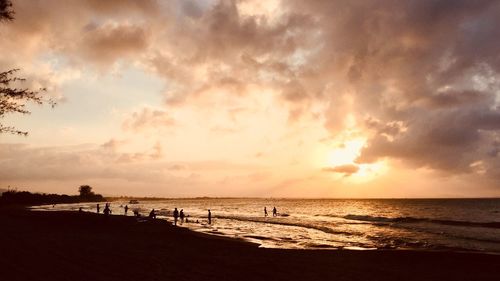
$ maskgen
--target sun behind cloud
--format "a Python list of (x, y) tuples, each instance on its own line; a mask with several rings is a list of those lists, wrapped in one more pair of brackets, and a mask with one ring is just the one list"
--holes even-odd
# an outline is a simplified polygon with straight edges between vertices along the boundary
[(331, 166), (339, 166), (349, 164), (354, 164), (355, 159), (358, 157), (362, 148), (365, 143), (365, 139), (354, 139), (345, 142), (340, 146), (330, 151), (328, 157), (328, 164)]
[(366, 182), (374, 179), (388, 169), (387, 163), (384, 161), (380, 161), (368, 164), (360, 164), (356, 163), (356, 160), (359, 156), (366, 142), (365, 138), (358, 138), (350, 140), (344, 142), (339, 146), (328, 152), (327, 161), (327, 167), (322, 170), (333, 173), (337, 176), (348, 179), (349, 181), (357, 183)]

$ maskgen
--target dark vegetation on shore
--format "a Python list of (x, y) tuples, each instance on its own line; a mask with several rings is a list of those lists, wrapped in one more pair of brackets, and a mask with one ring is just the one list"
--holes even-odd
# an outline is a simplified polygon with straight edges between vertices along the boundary
[(69, 203), (92, 202), (99, 202), (107, 200), (102, 195), (92, 192), (92, 187), (87, 185), (83, 185), (79, 187), (79, 195), (63, 195), (55, 194), (37, 193), (33, 193), (26, 191), (8, 190), (2, 193), (0, 197), (0, 205), (20, 205), (24, 206), (35, 205), (58, 204)]

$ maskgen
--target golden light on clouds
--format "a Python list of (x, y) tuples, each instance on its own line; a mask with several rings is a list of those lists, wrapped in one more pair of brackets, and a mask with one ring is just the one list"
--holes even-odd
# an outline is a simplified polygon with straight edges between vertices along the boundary
[(359, 170), (348, 179), (350, 181), (354, 183), (363, 183), (367, 182), (372, 181), (383, 175), (387, 172), (388, 172), (389, 168), (388, 164), (384, 161), (379, 161), (379, 162), (368, 164), (360, 164), (359, 166)]
[[(133, 194), (167, 196), (199, 196), (388, 197), (408, 194), (415, 196), (499, 195), (500, 163), (500, 64), (498, 59), (500, 3), (493, 1), (434, 2), (430, 1), (355, 2), (331, 0), (305, 1), (210, 0), (134, 1), (96, 1), (92, 0), (44, 1), (17, 0), (14, 4), (16, 20), (0, 24), (0, 52), (10, 54), (0, 59), (0, 69), (21, 68), (28, 87), (44, 87), (62, 102), (53, 110), (33, 108), (31, 117), (8, 116), (1, 121), (31, 132), (29, 138), (0, 135), (0, 186), (25, 186), (41, 191), (71, 190), (82, 184), (91, 184), (112, 194)], [(400, 184), (412, 178), (412, 187)], [(50, 160), (51, 166), (40, 165)]]
[(328, 164), (331, 166), (338, 166), (350, 164), (354, 164), (355, 160), (360, 154), (362, 148), (366, 141), (367, 140), (361, 139), (350, 140), (346, 141), (336, 148), (329, 152), (328, 159)]
[(328, 152), (325, 170), (333, 173), (332, 177), (345, 180), (349, 182), (360, 183), (371, 181), (384, 174), (388, 169), (386, 161), (381, 160), (374, 163), (366, 164), (362, 164), (356, 163), (356, 159), (360, 156), (362, 149), (366, 143), (366, 139), (362, 138), (356, 138), (358, 139), (347, 140)]

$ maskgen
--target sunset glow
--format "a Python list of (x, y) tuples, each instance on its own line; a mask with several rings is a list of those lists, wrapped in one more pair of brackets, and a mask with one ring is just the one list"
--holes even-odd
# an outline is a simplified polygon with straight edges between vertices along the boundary
[(350, 164), (354, 164), (356, 158), (360, 155), (362, 147), (365, 143), (365, 141), (361, 139), (353, 140), (344, 142), (341, 147), (336, 148), (331, 151), (329, 155), (328, 161), (331, 166), (337, 166)]
[(498, 56), (498, 30), (485, 28), (498, 20), (499, 5), (475, 4), (448, 12), (451, 7), (417, 3), (364, 1), (351, 4), (340, 1), (228, 1), (224, 0), (126, 1), (37, 1), (20, 0), (14, 2), (15, 20), (0, 24), (0, 35), (1, 69), (19, 68), (19, 76), (27, 79), (23, 86), (31, 89), (46, 88), (45, 95), (57, 101), (57, 107), (28, 105), (31, 115), (6, 114), (0, 124), (28, 131), (27, 137), (9, 134), (0, 134), (0, 189), (15, 188), (33, 191), (74, 193), (76, 187), (86, 183), (105, 195), (129, 195), (183, 197), (205, 196), (296, 197), (478, 197), (499, 196), (500, 162), (500, 67)]

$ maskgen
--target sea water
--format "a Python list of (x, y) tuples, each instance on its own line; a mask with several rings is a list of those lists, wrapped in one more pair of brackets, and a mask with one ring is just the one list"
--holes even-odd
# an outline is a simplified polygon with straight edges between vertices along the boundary
[[(263, 247), (316, 249), (321, 248), (374, 249), (409, 249), (466, 250), (500, 253), (500, 199), (337, 199), (229, 199), (199, 198), (197, 199), (175, 199), (148, 201), (141, 201), (137, 204), (131, 204), (127, 201), (112, 201), (111, 206), (114, 215), (123, 215), (125, 204), (129, 207), (128, 215), (132, 217), (134, 209), (146, 217), (153, 208), (157, 211), (158, 218), (173, 222), (173, 209), (183, 210), (189, 222), (178, 222), (179, 226), (206, 233), (239, 238), (258, 243)], [(81, 206), (84, 212), (96, 212), (96, 203), (81, 203), (33, 207), (37, 210), (78, 210)], [(208, 208), (212, 213), (212, 224), (207, 223)], [(277, 208), (277, 216), (272, 215), (273, 206)], [(268, 217), (264, 213), (264, 207), (268, 208)], [(105, 206), (101, 203), (101, 213)]]

